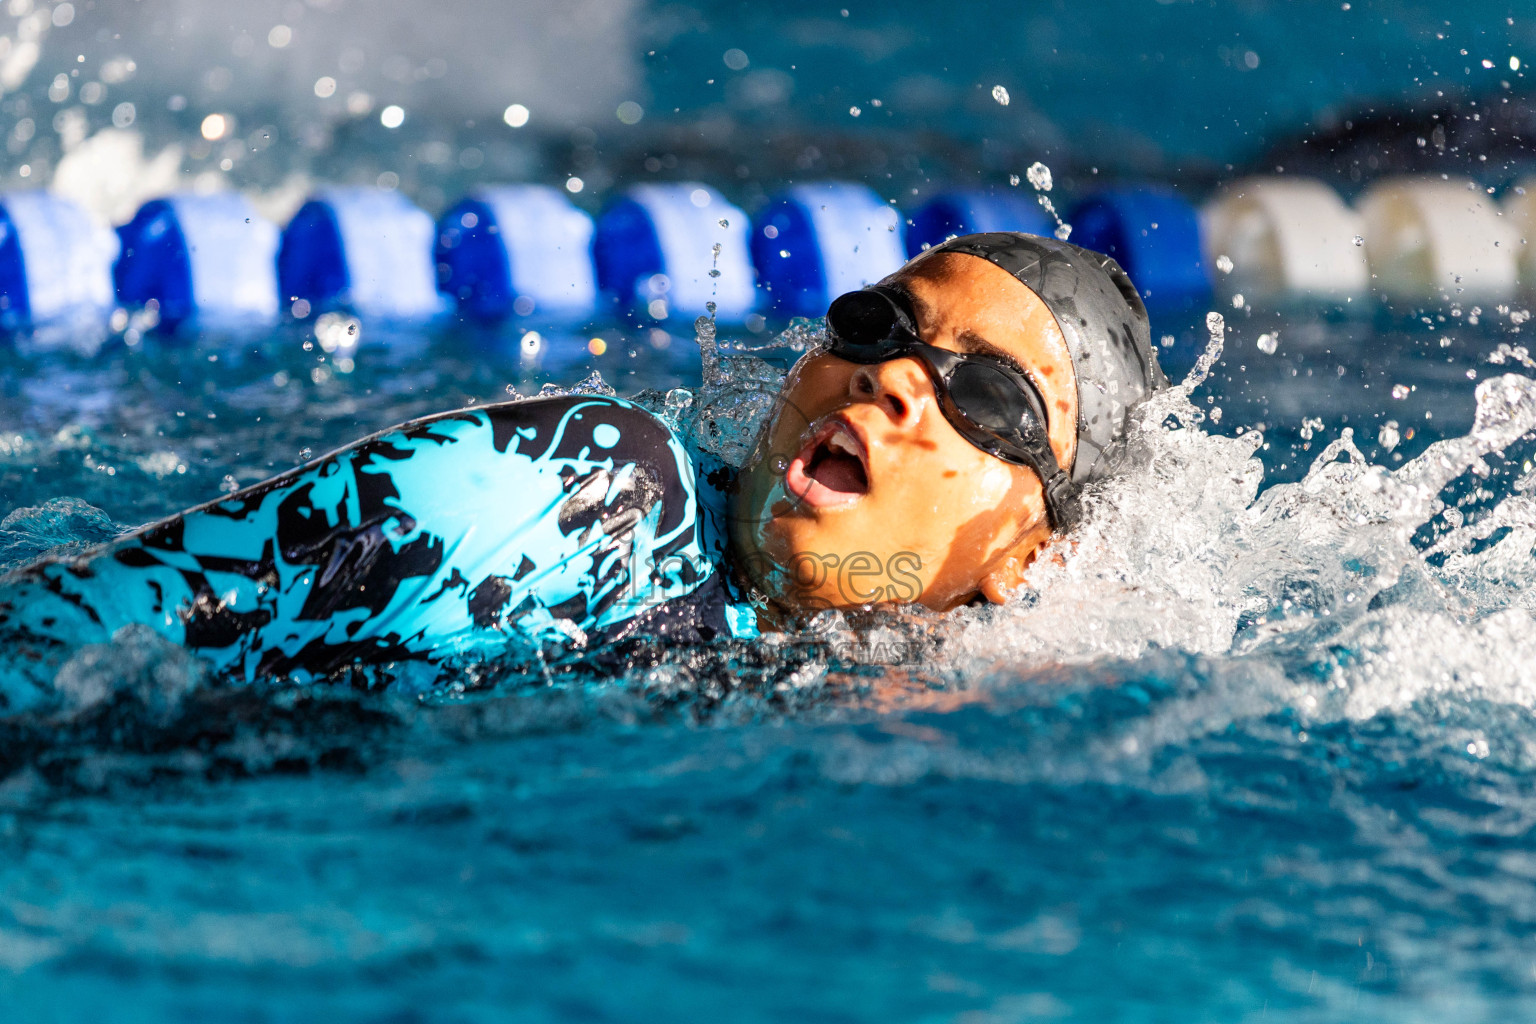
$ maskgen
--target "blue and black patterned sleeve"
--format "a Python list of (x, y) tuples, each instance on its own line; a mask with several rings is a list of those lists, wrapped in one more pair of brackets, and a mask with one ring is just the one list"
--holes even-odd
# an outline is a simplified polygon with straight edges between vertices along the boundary
[[(580, 644), (631, 631), (671, 600), (722, 588), (718, 567), (725, 553), (717, 502), (699, 501), (703, 481), (689, 451), (661, 421), (627, 401), (601, 396), (567, 396), (501, 404), (424, 418), (378, 434), (293, 471), (78, 555), (40, 561), (0, 580), (0, 633), (49, 651), (102, 640), (124, 625), (139, 622), (201, 654), (219, 669), (247, 679), (276, 675), (319, 677), (352, 663), (418, 659), (439, 661), (555, 642)], [(720, 606), (743, 629), (751, 628), (727, 599)]]

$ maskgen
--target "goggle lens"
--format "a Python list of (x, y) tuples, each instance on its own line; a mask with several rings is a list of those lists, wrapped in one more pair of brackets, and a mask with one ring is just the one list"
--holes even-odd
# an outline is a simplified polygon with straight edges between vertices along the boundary
[(833, 336), (833, 347), (867, 350), (867, 355), (885, 347), (887, 342), (892, 340), (900, 324), (898, 312), (889, 300), (878, 293), (870, 291), (845, 293), (833, 302), (827, 313), (827, 320)]
[(948, 376), (946, 382), (951, 400), (976, 425), (1005, 436), (1037, 432), (1024, 430), (1027, 421), (1034, 421), (1034, 414), (1015, 382), (997, 368), (981, 363), (961, 363)]

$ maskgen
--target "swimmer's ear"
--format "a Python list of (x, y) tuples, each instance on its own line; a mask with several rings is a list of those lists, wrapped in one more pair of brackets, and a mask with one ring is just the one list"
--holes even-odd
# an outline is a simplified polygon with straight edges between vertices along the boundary
[(1049, 526), (1042, 522), (1030, 529), (1008, 553), (1001, 557), (979, 581), (978, 590), (990, 603), (1005, 604), (1010, 596), (1024, 585), (1026, 572), (1041, 548), (1049, 541), (1051, 534)]

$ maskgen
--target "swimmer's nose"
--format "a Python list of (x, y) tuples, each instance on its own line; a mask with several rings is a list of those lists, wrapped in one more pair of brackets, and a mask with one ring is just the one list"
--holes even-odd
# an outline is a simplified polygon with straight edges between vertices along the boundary
[(852, 397), (869, 400), (882, 407), (898, 427), (911, 426), (920, 418), (925, 394), (931, 393), (931, 385), (926, 374), (913, 358), (900, 358), (879, 363), (859, 366), (850, 379), (849, 390)]

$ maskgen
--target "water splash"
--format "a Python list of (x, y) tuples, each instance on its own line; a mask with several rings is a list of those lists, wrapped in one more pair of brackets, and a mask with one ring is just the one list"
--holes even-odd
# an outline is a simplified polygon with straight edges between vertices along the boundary
[(616, 395), (616, 391), (603, 377), (600, 371), (595, 370), (585, 378), (573, 385), (566, 387), (550, 383), (542, 386), (537, 397), (557, 397), (571, 395), (589, 395), (612, 396)]
[(77, 498), (67, 497), (48, 500), (39, 506), (16, 508), (0, 519), (0, 574), (52, 550), (62, 553), (105, 541), (117, 535), (122, 530), (105, 512)]
[[(1086, 523), (1035, 560), (1024, 592), (1006, 608), (956, 614), (945, 653), (971, 677), (981, 665), (1012, 677), (1061, 665), (1144, 658), (1166, 649), (1260, 663), (1276, 683), (1268, 700), (1312, 718), (1361, 717), (1447, 693), (1536, 707), (1536, 601), (1526, 596), (1536, 585), (1536, 504), (1521, 492), (1505, 496), (1473, 522), (1456, 527), (1431, 546), (1416, 539), (1428, 522), (1448, 509), (1443, 492), (1465, 478), (1488, 474), (1486, 459), (1536, 432), (1536, 380), (1511, 374), (1478, 385), (1476, 418), (1470, 434), (1436, 443), (1395, 471), (1368, 463), (1346, 428), (1320, 452), (1303, 481), (1261, 489), (1260, 431), (1229, 437), (1206, 434), (1191, 396), (1218, 355), (1224, 327), (1212, 313), (1210, 347), (1188, 379), (1144, 405), (1128, 441), (1112, 457), (1112, 476), (1088, 490)], [(1474, 546), (1504, 531), (1503, 539), (1481, 550)]]

